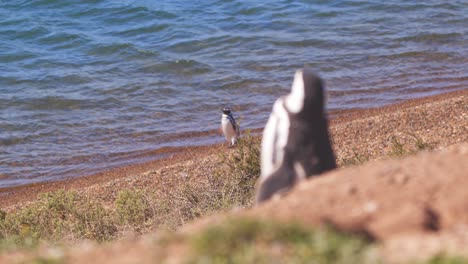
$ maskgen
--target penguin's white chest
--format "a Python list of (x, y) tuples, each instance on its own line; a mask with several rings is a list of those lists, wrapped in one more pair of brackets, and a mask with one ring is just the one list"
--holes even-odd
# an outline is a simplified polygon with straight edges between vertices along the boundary
[(223, 132), (223, 133), (228, 141), (230, 141), (232, 137), (236, 136), (236, 132), (233, 127), (231, 123), (228, 118), (224, 117), (222, 117), (221, 121), (221, 125)]
[(264, 178), (271, 175), (283, 165), (284, 154), (284, 150), (288, 142), (288, 138), (290, 130), (290, 122), (287, 110), (284, 107), (284, 99), (280, 98), (275, 103), (273, 107), (272, 112), (266, 125), (263, 134), (262, 140), (261, 163), (261, 177)]

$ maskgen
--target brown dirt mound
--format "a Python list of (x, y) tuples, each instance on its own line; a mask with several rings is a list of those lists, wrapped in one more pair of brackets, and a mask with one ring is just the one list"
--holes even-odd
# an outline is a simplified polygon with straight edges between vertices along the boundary
[(338, 170), (309, 180), (299, 185), (288, 195), (246, 212), (247, 215), (284, 221), (298, 221), (309, 224), (329, 223), (342, 230), (365, 233), (383, 242), (384, 253), (395, 258), (426, 255), (444, 251), (462, 253), (468, 251), (468, 194), (466, 187), (468, 183), (468, 143), (463, 143), (432, 153), (423, 153), (407, 158), (373, 162), (361, 166)]

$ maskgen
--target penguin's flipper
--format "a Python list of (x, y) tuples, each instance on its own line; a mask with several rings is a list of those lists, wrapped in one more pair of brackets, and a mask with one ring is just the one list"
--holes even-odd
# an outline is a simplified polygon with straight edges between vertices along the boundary
[(237, 137), (241, 136), (240, 135), (240, 126), (237, 124), (236, 123), (235, 129)]
[(237, 137), (241, 136), (240, 135), (240, 128), (239, 123), (238, 125), (232, 114), (230, 114), (229, 116), (228, 114), (228, 119), (231, 124), (233, 129), (235, 132)]

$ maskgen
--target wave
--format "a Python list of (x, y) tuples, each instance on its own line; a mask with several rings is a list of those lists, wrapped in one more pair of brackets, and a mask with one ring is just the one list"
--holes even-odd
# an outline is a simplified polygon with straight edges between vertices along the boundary
[(164, 73), (182, 75), (188, 75), (188, 76), (208, 73), (212, 71), (212, 69), (209, 65), (195, 60), (189, 59), (180, 59), (178, 60), (173, 60), (165, 61), (150, 65), (145, 66), (139, 69), (147, 73)]
[(115, 25), (130, 24), (145, 21), (143, 22), (158, 20), (158, 21), (165, 20), (169, 20), (177, 18), (176, 14), (167, 11), (159, 10), (152, 10), (143, 6), (117, 5), (111, 6), (105, 5), (101, 6), (97, 5), (87, 5), (72, 11), (67, 14), (70, 17), (76, 19), (94, 19), (98, 18), (107, 25)]
[(32, 27), (25, 27), (19, 28), (15, 27), (10, 29), (2, 27), (4, 29), (0, 29), (0, 33), (4, 36), (8, 36), (18, 40), (25, 40), (29, 41), (46, 35), (50, 33), (50, 31), (46, 28), (42, 26), (34, 26)]
[[(13, 52), (7, 53), (1, 53), (0, 51), (0, 61), (3, 63), (11, 63), (23, 61), (28, 60), (30, 60), (38, 57), (38, 55), (30, 52), (23, 52), (19, 53), (14, 51)], [(0, 77), (0, 80), (4, 78), (5, 77)]]
[(396, 37), (395, 41), (406, 42), (429, 43), (427, 44), (443, 44), (450, 43), (456, 40), (462, 40), (464, 37), (464, 35), (460, 33), (419, 33), (415, 35), (414, 35), (397, 38)]
[(269, 43), (276, 46), (281, 47), (307, 47), (324, 48), (338, 45), (339, 43), (322, 39), (312, 39), (292, 40), (281, 40), (275, 39), (277, 40), (270, 40)]
[(122, 103), (115, 98), (97, 99), (76, 99), (68, 98), (61, 96), (46, 96), (39, 98), (19, 99), (15, 100), (15, 104), (17, 104), (18, 108), (24, 110), (33, 111), (46, 110), (50, 112), (59, 111), (68, 111), (82, 109), (99, 109), (103, 107), (110, 109), (118, 107)]
[(113, 32), (116, 34), (122, 36), (127, 36), (129, 37), (156, 33), (160, 32), (169, 28), (169, 24), (153, 24), (144, 26), (139, 25), (135, 27), (118, 32)]
[(386, 55), (380, 56), (383, 58), (395, 60), (396, 59), (406, 59), (410, 58), (417, 59), (424, 61), (436, 61), (448, 59), (458, 55), (453, 52), (440, 52), (434, 51), (428, 50), (430, 51), (408, 51), (402, 52)]

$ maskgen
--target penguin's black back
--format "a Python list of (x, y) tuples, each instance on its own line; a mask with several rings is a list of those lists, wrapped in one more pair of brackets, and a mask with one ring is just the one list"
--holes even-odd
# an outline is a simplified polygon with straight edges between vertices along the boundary
[(306, 120), (310, 120), (310, 122), (314, 122), (319, 117), (323, 116), (324, 110), (324, 90), (323, 83), (322, 79), (315, 74), (312, 70), (308, 68), (304, 68), (302, 71), (302, 75), (304, 87), (304, 92), (303, 107), (301, 111), (297, 115), (298, 117)]
[(307, 175), (319, 174), (325, 171), (336, 168), (336, 163), (329, 136), (328, 124), (324, 108), (324, 89), (322, 80), (310, 68), (303, 68), (302, 75), (304, 86), (304, 100), (303, 107), (299, 113), (288, 113), (290, 122), (290, 126), (286, 148), (286, 156), (291, 156), (293, 160), (300, 162), (303, 166)]
[(329, 137), (328, 126), (326, 118), (322, 116), (316, 116), (312, 123), (307, 122), (293, 114), (289, 114), (290, 122), (290, 129), (287, 142), (285, 149), (285, 157), (290, 157), (291, 160), (298, 162), (303, 166), (307, 177), (327, 171), (336, 168), (335, 156), (334, 155)]

